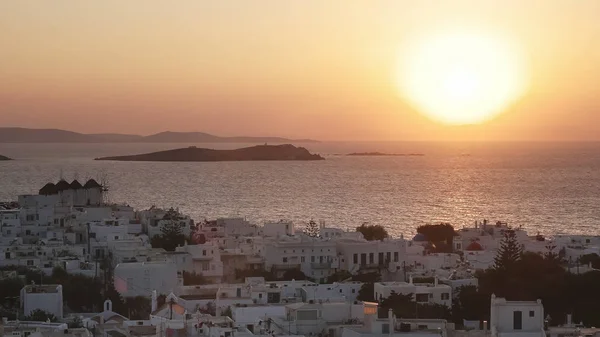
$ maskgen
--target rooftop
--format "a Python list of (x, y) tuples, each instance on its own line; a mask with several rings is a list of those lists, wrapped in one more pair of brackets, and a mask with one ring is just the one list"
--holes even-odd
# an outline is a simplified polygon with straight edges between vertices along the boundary
[(60, 285), (26, 285), (24, 288), (26, 293), (57, 293), (59, 289)]

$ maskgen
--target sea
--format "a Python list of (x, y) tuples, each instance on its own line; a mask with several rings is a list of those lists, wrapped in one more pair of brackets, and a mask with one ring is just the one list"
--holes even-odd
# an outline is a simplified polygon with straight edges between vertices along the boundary
[[(472, 226), (476, 220), (504, 221), (513, 226), (522, 226), (531, 234), (600, 234), (600, 143), (483, 143), (373, 142), (323, 142), (317, 143), (297, 144), (326, 157), (323, 161), (227, 162), (124, 162), (94, 161), (95, 157), (144, 153), (188, 146), (224, 149), (244, 147), (248, 144), (0, 144), (0, 154), (16, 159), (0, 163), (0, 201), (16, 200), (20, 194), (35, 194), (46, 182), (57, 182), (61, 177), (68, 180), (94, 178), (108, 186), (108, 202), (129, 204), (139, 210), (153, 206), (177, 208), (198, 221), (220, 217), (243, 217), (258, 224), (268, 221), (292, 220), (300, 231), (309, 220), (322, 221), (328, 226), (351, 230), (364, 223), (385, 226), (393, 236), (413, 237), (418, 226), (430, 223), (449, 222), (457, 228)], [(348, 153), (373, 151), (400, 154), (422, 154), (422, 156), (347, 156)]]

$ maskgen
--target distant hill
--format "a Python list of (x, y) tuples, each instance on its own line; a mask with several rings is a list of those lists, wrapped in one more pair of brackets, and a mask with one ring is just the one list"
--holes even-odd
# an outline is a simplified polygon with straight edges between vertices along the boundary
[(120, 134), (108, 133), (106, 134), (90, 134), (87, 136), (91, 136), (105, 142), (138, 142), (140, 141), (145, 137), (138, 135)]
[(0, 128), (0, 143), (30, 143), (51, 142), (62, 143), (85, 142), (100, 142), (103, 140), (90, 135), (86, 135), (74, 132), (56, 129), (37, 129), (15, 128)]
[(148, 136), (133, 135), (127, 134), (84, 134), (58, 129), (33, 129), (13, 127), (0, 128), (0, 143), (109, 143), (113, 142), (122, 143), (222, 143), (226, 142), (231, 143), (301, 143), (313, 143), (318, 141), (307, 139), (291, 139), (275, 137), (223, 137), (201, 132), (175, 132), (167, 131)]
[(283, 145), (262, 145), (232, 150), (219, 150), (191, 147), (157, 152), (137, 155), (121, 156), (97, 158), (94, 160), (134, 161), (159, 161), (182, 162), (207, 161), (211, 162), (218, 161), (280, 161), (299, 160), (303, 161), (310, 160), (323, 160), (324, 158), (319, 155), (311, 154), (307, 149), (287, 144)]
[(11, 158), (1, 155), (0, 156), (0, 161), (4, 161), (11, 160)]
[(362, 152), (360, 153), (350, 153), (346, 155), (349, 156), (424, 156), (424, 154), (418, 153), (399, 154), (395, 153), (391, 153), (371, 152)]

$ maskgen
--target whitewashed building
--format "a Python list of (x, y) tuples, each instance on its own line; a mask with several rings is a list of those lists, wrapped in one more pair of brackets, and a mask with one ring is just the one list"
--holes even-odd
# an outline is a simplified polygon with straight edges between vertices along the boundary
[(498, 298), (493, 295), (491, 297), (490, 320), (490, 331), (492, 337), (521, 337), (525, 336), (530, 337), (544, 337), (544, 309), (541, 300), (533, 301), (508, 301), (503, 298)]
[(406, 241), (403, 239), (388, 239), (381, 241), (375, 241), (359, 240), (342, 238), (338, 240), (334, 241), (340, 256), (340, 269), (348, 271), (353, 274), (362, 271), (369, 271), (386, 270), (390, 272), (394, 272), (401, 269), (406, 258)]
[(452, 303), (452, 290), (451, 286), (444, 284), (440, 284), (436, 277), (433, 284), (423, 283), (412, 283), (412, 275), (410, 282), (378, 282), (374, 284), (374, 295), (376, 300), (380, 301), (388, 297), (393, 293), (408, 295), (413, 293), (413, 299), (418, 303), (424, 304), (428, 303), (444, 305), (451, 309)]
[(114, 268), (114, 282), (115, 288), (123, 297), (150, 296), (154, 289), (161, 294), (167, 294), (178, 291), (178, 288), (183, 285), (182, 274), (177, 271), (177, 266), (171, 262), (163, 262), (158, 261), (152, 262), (120, 263)]
[(42, 310), (52, 314), (60, 319), (63, 318), (63, 298), (62, 285), (27, 285), (21, 289), (20, 296), (21, 305), (24, 315), (29, 316), (34, 310)]
[(273, 270), (279, 277), (288, 270), (299, 269), (307, 276), (322, 281), (335, 272), (339, 267), (339, 262), (335, 241), (324, 240), (317, 238), (312, 238), (302, 235), (295, 237), (280, 237), (279, 239), (266, 242), (264, 250), (265, 268)]

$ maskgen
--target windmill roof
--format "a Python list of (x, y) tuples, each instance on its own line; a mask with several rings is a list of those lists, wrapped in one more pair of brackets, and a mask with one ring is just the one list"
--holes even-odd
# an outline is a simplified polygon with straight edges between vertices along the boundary
[(96, 180), (92, 179), (90, 179), (85, 183), (84, 188), (100, 188), (102, 187)]
[(79, 180), (73, 180), (70, 185), (71, 189), (80, 189), (84, 187), (77, 181)]
[(56, 194), (57, 192), (57, 190), (55, 184), (51, 183), (48, 183), (42, 187), (39, 191), (38, 193), (41, 195), (49, 195)]

